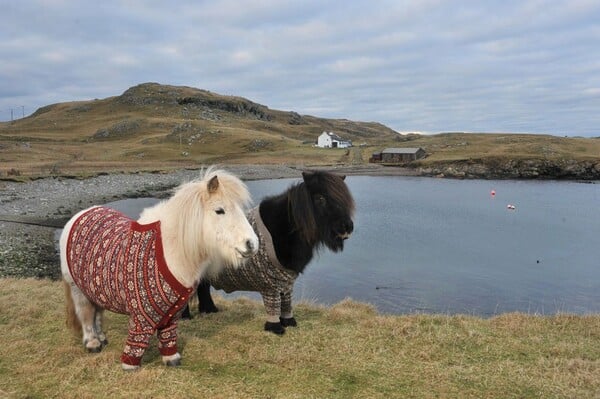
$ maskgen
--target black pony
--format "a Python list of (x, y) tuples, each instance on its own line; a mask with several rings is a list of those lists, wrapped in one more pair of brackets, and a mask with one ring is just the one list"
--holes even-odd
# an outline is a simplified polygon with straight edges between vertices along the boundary
[[(343, 250), (345, 240), (351, 235), (353, 228), (354, 201), (344, 181), (346, 177), (322, 171), (302, 172), (303, 181), (293, 185), (281, 194), (265, 198), (259, 205), (248, 213), (248, 218), (260, 240), (260, 249), (258, 254), (253, 257), (245, 264), (236, 269), (228, 267), (218, 274), (206, 276), (198, 287), (199, 311), (203, 313), (218, 312), (210, 293), (210, 286), (230, 292), (239, 290), (260, 292), (268, 315), (265, 330), (280, 334), (285, 333), (285, 327), (298, 325), (292, 314), (291, 298), (294, 281), (310, 262), (318, 249), (324, 246), (335, 252)], [(190, 317), (189, 308), (184, 311), (183, 317)]]

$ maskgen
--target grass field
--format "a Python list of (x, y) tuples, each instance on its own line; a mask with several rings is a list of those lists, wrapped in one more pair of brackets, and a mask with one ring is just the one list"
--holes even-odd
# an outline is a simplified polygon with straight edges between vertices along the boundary
[(302, 303), (297, 309), (298, 328), (290, 328), (282, 338), (262, 331), (264, 317), (262, 305), (247, 299), (229, 300), (217, 297), (217, 304), (223, 312), (180, 322), (180, 344), (184, 365), (175, 369), (163, 367), (154, 340), (144, 358), (142, 371), (127, 374), (121, 370), (119, 360), (127, 328), (126, 316), (108, 313), (105, 322), (110, 343), (101, 354), (85, 354), (78, 337), (65, 328), (63, 291), (61, 282), (26, 279), (0, 279), (0, 398), (135, 398), (190, 397), (237, 398), (600, 398), (600, 316), (504, 314), (488, 319), (465, 316), (428, 315), (380, 316), (372, 307), (347, 300), (329, 308)]

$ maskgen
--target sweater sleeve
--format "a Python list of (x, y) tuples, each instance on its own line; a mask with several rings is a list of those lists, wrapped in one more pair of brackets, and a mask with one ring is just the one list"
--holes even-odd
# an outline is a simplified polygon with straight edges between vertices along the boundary
[(158, 346), (159, 350), (162, 356), (167, 356), (174, 355), (177, 351), (177, 323), (173, 322), (168, 326), (164, 328), (157, 330), (157, 335), (159, 342)]
[(264, 304), (267, 315), (271, 318), (278, 321), (281, 314), (281, 293), (277, 290), (264, 290), (266, 291), (261, 291), (261, 295), (263, 299)]
[(142, 329), (132, 320), (135, 316), (131, 314), (129, 322), (129, 330), (124, 349), (121, 358), (122, 363), (123, 363), (135, 366), (140, 366), (142, 357), (149, 344), (149, 342), (154, 330), (151, 326), (146, 326), (147, 328)]

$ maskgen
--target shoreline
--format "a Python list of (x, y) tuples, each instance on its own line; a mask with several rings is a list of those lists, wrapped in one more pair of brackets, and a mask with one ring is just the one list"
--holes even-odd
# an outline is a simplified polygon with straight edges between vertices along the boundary
[[(25, 182), (0, 181), (0, 277), (26, 277), (60, 279), (59, 254), (56, 246), (58, 238), (56, 232), (77, 212), (90, 206), (127, 198), (152, 197), (165, 198), (173, 188), (200, 175), (202, 169), (182, 169), (169, 172), (147, 172), (104, 174), (83, 179), (60, 177), (47, 177)], [(410, 169), (400, 168), (389, 168), (378, 165), (337, 166), (323, 167), (306, 167), (300, 168), (283, 165), (220, 165), (216, 167), (225, 169), (246, 181), (255, 180), (289, 178), (300, 178), (302, 170), (319, 169), (350, 175), (415, 175)]]
[[(48, 177), (25, 182), (0, 181), (0, 277), (26, 277), (60, 279), (59, 256), (56, 243), (58, 239), (56, 232), (77, 212), (90, 206), (128, 198), (150, 197), (165, 198), (174, 187), (198, 177), (202, 169), (181, 169), (168, 172), (145, 172), (104, 174), (83, 179), (60, 177)], [(225, 169), (246, 181), (288, 178), (301, 178), (301, 171), (319, 169), (347, 175), (380, 176), (411, 176), (434, 177), (412, 168), (392, 167), (373, 164), (361, 164), (359, 165), (311, 166), (300, 167), (283, 165), (217, 165), (217, 167)]]

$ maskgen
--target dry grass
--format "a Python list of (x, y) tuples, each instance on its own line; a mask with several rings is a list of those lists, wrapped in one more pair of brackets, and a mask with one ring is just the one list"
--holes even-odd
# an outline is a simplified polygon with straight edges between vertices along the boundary
[(109, 345), (101, 354), (85, 354), (80, 340), (65, 329), (62, 285), (58, 282), (24, 279), (0, 279), (0, 397), (31, 398), (182, 397), (247, 398), (265, 397), (280, 398), (435, 398), (600, 398), (600, 316), (531, 316), (520, 314), (507, 314), (488, 319), (464, 316), (423, 315), (380, 316), (370, 306), (349, 301), (327, 308), (304, 304), (296, 309), (300, 326), (281, 337), (261, 331), (263, 320), (262, 306), (247, 299), (229, 300), (217, 299), (222, 312), (180, 323), (180, 338), (184, 365), (176, 369), (168, 369), (161, 365), (158, 351), (152, 346), (145, 356), (142, 371), (131, 374), (120, 371), (119, 358), (127, 328), (126, 317), (107, 313)]
[(545, 135), (519, 134), (491, 134), (487, 133), (477, 134), (454, 133), (456, 134), (443, 134), (432, 136), (425, 136), (411, 143), (427, 149), (431, 156), (426, 160), (430, 162), (452, 160), (463, 160), (491, 158), (518, 159), (548, 159), (552, 160), (565, 159), (585, 160), (598, 159), (600, 152), (600, 140), (589, 138), (570, 138)]

